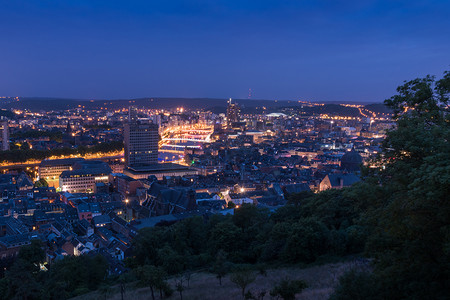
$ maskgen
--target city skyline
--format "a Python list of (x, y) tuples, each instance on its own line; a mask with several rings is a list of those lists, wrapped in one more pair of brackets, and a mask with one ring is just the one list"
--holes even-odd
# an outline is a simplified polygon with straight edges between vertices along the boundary
[(128, 4), (124, 2), (83, 1), (59, 3), (47, 2), (16, 1), (1, 3), (0, 22), (3, 34), (1, 63), (3, 71), (0, 77), (0, 93), (6, 96), (30, 96), (93, 99), (107, 99), (153, 97), (218, 98), (248, 98), (250, 88), (252, 99), (286, 99), (295, 100), (381, 102), (395, 92), (395, 88), (405, 80), (432, 74), (440, 77), (449, 64), (447, 55), (450, 51), (450, 21), (447, 17), (450, 5), (444, 1), (355, 1), (337, 2), (333, 1), (311, 2), (239, 1), (210, 3), (205, 1), (157, 1)]
[(436, 0), (149, 0), (66, 0), (0, 0), (0, 289), (0, 299), (53, 300), (76, 299), (193, 299), (216, 300), (243, 299), (448, 299), (450, 254), (450, 142), (450, 1)]

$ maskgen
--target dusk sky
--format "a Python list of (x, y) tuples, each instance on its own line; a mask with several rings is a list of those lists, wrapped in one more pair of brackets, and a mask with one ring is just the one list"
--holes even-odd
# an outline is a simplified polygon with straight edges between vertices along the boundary
[(405, 80), (432, 74), (441, 77), (444, 70), (450, 70), (450, 1), (416, 0), (402, 1), (340, 1), (336, 0), (296, 1), (239, 0), (235, 1), (213, 0), (193, 1), (171, 0), (152, 1), (42, 0), (0, 0), (0, 96), (40, 96), (94, 99), (109, 99), (151, 97), (182, 97), (247, 98), (250, 87), (253, 99), (282, 99), (328, 101), (360, 101), (381, 102), (395, 93), (395, 88)]

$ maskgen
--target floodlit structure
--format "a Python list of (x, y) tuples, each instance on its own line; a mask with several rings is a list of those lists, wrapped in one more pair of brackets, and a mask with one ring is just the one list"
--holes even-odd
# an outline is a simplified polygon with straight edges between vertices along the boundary
[(124, 126), (124, 150), (125, 162), (127, 167), (154, 164), (158, 163), (158, 144), (159, 140), (158, 125), (154, 124), (150, 119), (138, 118), (136, 108), (130, 107), (129, 112), (129, 117), (128, 121)]

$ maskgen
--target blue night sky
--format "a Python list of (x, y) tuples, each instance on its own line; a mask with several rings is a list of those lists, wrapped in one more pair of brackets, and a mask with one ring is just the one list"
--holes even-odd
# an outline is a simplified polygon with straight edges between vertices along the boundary
[(122, 1), (76, 0), (0, 0), (0, 96), (41, 96), (74, 98), (105, 99), (148, 97), (188, 97), (247, 98), (249, 87), (255, 99), (283, 99), (327, 101), (382, 101), (395, 93), (395, 88), (405, 80), (432, 74), (440, 77), (445, 69), (450, 71), (450, 1), (416, 0), (405, 1), (327, 0), (306, 1), (262, 0), (202, 0), (194, 1), (172, 0)]

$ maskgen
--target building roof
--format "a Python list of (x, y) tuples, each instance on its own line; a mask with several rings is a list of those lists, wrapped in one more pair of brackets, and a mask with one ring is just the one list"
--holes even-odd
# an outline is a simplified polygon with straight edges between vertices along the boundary
[(30, 241), (30, 235), (27, 233), (23, 234), (11, 235), (0, 237), (0, 245), (2, 245), (8, 248), (20, 246), (28, 244)]
[(296, 184), (289, 184), (284, 186), (284, 191), (289, 194), (293, 194), (302, 192), (306, 191), (310, 191), (310, 188), (308, 184), (304, 183), (300, 183)]
[(341, 185), (341, 180), (343, 181), (342, 184), (344, 186), (350, 186), (355, 183), (360, 181), (361, 180), (357, 175), (353, 174), (329, 174), (328, 177), (333, 188)]
[(71, 170), (63, 171), (60, 176), (62, 178), (66, 177), (79, 176), (97, 175), (104, 174), (110, 174), (112, 171), (108, 164), (102, 161), (90, 161), (84, 160), (82, 161), (76, 162), (73, 166), (73, 170)]
[(170, 214), (168, 215), (167, 215), (152, 217), (137, 220), (132, 222), (132, 226), (138, 230), (148, 227), (153, 227), (157, 225), (159, 223), (164, 221), (167, 222), (174, 222), (178, 220), (174, 215)]
[(79, 213), (87, 212), (91, 212), (91, 209), (89, 205), (90, 204), (82, 203), (77, 206), (77, 208)]
[(352, 150), (344, 154), (341, 159), (341, 168), (345, 170), (352, 171), (359, 171), (361, 165), (363, 161), (361, 155), (353, 148)]
[(44, 167), (62, 165), (72, 165), (76, 163), (77, 162), (85, 160), (82, 158), (68, 158), (66, 159), (58, 159), (46, 160), (42, 160), (40, 164), (39, 163), (39, 167)]
[(101, 237), (105, 240), (111, 240), (114, 236), (112, 232), (106, 228), (104, 227), (100, 227), (99, 229), (98, 227), (98, 232)]
[(155, 164), (138, 166), (128, 167), (128, 170), (134, 172), (148, 172), (157, 173), (158, 171), (162, 172), (181, 170), (188, 170), (192, 168), (189, 168), (189, 167), (177, 164), (171, 163), (163, 163), (159, 164)]
[(92, 202), (94, 203), (89, 203), (90, 211), (93, 213), (101, 213), (101, 208), (100, 203), (96, 202)]
[(94, 225), (101, 224), (111, 223), (111, 218), (107, 215), (101, 215), (93, 217), (92, 222), (93, 220)]
[(88, 176), (97, 175), (110, 174), (112, 170), (108, 167), (102, 167), (100, 168), (83, 169), (68, 171), (63, 171), (60, 176), (60, 178), (65, 178), (75, 176)]

